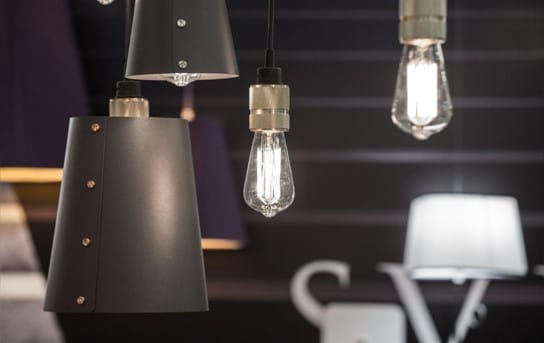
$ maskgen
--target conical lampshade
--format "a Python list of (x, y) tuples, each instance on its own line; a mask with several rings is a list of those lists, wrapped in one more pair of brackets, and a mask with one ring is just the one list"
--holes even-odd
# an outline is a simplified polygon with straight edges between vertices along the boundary
[(212, 249), (229, 250), (242, 248), (247, 240), (246, 233), (242, 221), (240, 207), (240, 195), (236, 190), (234, 173), (230, 164), (229, 154), (225, 134), (225, 130), (221, 121), (214, 118), (199, 115), (190, 125), (191, 139), (194, 162), (195, 174), (202, 234), (202, 244), (204, 249)]
[(136, 0), (126, 72), (127, 78), (143, 80), (163, 80), (171, 82), (179, 86), (184, 86), (193, 81), (200, 80), (220, 79), (238, 77), (238, 71), (226, 5), (224, 0)]
[(82, 313), (146, 313), (204, 311), (208, 309), (200, 236), (197, 203), (189, 133), (187, 123), (181, 119), (159, 118), (82, 117), (71, 118), (53, 247), (45, 306), (46, 311)]

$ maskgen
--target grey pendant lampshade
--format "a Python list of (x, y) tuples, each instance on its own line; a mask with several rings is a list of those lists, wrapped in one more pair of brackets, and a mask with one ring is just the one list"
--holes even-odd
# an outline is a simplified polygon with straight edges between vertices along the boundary
[(145, 80), (162, 80), (171, 82), (179, 86), (184, 86), (196, 80), (203, 80), (233, 78), (238, 76), (238, 71), (226, 5), (224, 0), (136, 0), (126, 72), (126, 78)]
[(247, 239), (241, 216), (239, 204), (239, 196), (236, 190), (234, 173), (230, 164), (229, 153), (223, 125), (221, 121), (214, 118), (198, 115), (190, 125), (192, 147), (194, 162), (196, 185), (197, 190), (202, 236), (202, 244), (204, 249), (215, 249), (226, 250), (239, 249), (243, 247)]
[(71, 119), (51, 261), (45, 307), (47, 311), (85, 313), (140, 313), (204, 311), (208, 309), (199, 226), (198, 212), (188, 125), (181, 119), (164, 118), (80, 117)]
[(39, 1), (19, 0), (0, 2), (0, 94), (2, 94), (0, 105), (0, 181), (11, 182), (60, 182), (69, 115), (73, 113), (88, 114), (87, 96), (78, 53), (66, 1), (62, 0)]

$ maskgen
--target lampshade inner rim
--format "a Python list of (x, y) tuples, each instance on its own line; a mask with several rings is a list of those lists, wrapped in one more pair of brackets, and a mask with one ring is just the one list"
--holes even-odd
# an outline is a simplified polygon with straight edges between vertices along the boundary
[[(132, 79), (140, 80), (159, 81), (166, 81), (173, 78), (177, 73), (158, 73), (154, 74), (147, 74), (127, 75), (127, 78)], [(199, 80), (207, 80), (224, 79), (235, 78), (239, 76), (239, 74), (221, 73), (200, 73), (197, 71), (184, 71), (184, 73), (193, 74), (199, 74)]]
[(466, 279), (509, 279), (521, 277), (526, 274), (526, 270), (500, 268), (478, 267), (455, 266), (449, 267), (439, 267), (428, 266), (424, 267), (406, 268), (409, 272), (410, 276), (415, 279), (428, 280), (443, 280)]

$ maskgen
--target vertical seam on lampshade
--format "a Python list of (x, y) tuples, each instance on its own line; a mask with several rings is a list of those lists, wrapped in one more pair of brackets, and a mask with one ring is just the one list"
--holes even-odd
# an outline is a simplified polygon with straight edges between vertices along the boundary
[[(170, 33), (170, 45), (171, 49), (170, 53), (171, 61), (170, 60), (172, 71), (176, 71), (177, 70), (177, 66), (178, 56), (175, 56), (175, 38), (174, 27), (167, 31)], [(170, 0), (170, 12), (173, 16), (169, 19), (171, 20), (170, 26), (176, 20), (176, 16), (175, 9), (176, 7), (174, 3), (174, 0)]]
[(96, 238), (97, 244), (96, 251), (97, 249), (96, 262), (96, 272), (95, 283), (94, 306), (92, 312), (96, 312), (99, 282), (100, 268), (100, 257), (101, 241), (102, 221), (103, 205), (104, 183), (104, 178), (106, 166), (105, 165), (105, 157), (107, 142), (107, 124), (108, 120), (107, 116), (102, 122), (103, 130), (102, 149), (102, 164), (100, 172), (100, 186), (99, 205), (98, 220), (99, 226), (97, 229), (98, 234)]

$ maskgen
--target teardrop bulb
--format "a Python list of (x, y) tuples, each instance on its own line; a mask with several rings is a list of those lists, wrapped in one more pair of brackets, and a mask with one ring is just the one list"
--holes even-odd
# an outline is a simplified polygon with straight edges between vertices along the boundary
[(423, 140), (427, 139), (432, 135), (441, 131), (447, 126), (452, 116), (452, 106), (448, 83), (445, 70), (443, 54), (440, 44), (430, 44), (428, 45), (405, 45), (399, 69), (392, 109), (392, 120), (400, 129), (413, 135), (416, 139)]
[(285, 137), (283, 132), (270, 131), (255, 132), (250, 154), (244, 187), (244, 199), (248, 206), (255, 210), (260, 212), (266, 217), (273, 217), (279, 212), (284, 210), (290, 206), (294, 200), (295, 192), (292, 174)]

